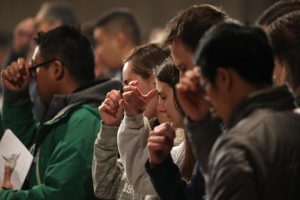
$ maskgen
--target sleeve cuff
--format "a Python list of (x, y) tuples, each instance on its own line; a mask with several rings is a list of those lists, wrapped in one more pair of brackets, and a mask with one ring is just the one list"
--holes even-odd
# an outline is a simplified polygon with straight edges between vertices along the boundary
[(124, 117), (125, 123), (129, 129), (139, 129), (143, 127), (144, 127), (144, 115), (142, 114), (136, 114), (138, 115), (130, 116), (125, 115)]
[(172, 158), (170, 154), (169, 154), (163, 162), (151, 168), (150, 165), (149, 158), (147, 161), (145, 165), (146, 172), (151, 176), (160, 176), (160, 174), (164, 174), (166, 175), (170, 169), (171, 166), (175, 165)]
[[(103, 125), (102, 120), (101, 122), (101, 126), (98, 135), (97, 134), (96, 144), (100, 144), (103, 145), (103, 143), (106, 145), (117, 143), (117, 136), (118, 128), (120, 127), (112, 126)], [(105, 142), (100, 142), (103, 141)]]
[(28, 88), (21, 91), (14, 91), (8, 90), (3, 87), (3, 91), (4, 101), (3, 101), (4, 103), (9, 105), (12, 104), (22, 104), (27, 102), (30, 101), (30, 97)]

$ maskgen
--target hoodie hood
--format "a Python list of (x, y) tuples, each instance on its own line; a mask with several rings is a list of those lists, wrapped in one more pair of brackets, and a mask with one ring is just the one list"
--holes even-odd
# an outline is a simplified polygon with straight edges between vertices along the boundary
[(82, 86), (77, 89), (72, 93), (65, 95), (55, 95), (43, 118), (43, 122), (49, 120), (55, 116), (58, 112), (64, 108), (69, 107), (71, 106), (69, 105), (77, 105), (82, 103), (86, 103), (91, 105), (92, 106), (96, 107), (100, 105), (105, 98), (107, 93), (113, 89), (118, 90), (122, 90), (123, 86), (121, 81), (117, 79), (103, 79), (99, 80), (96, 80), (88, 83)]

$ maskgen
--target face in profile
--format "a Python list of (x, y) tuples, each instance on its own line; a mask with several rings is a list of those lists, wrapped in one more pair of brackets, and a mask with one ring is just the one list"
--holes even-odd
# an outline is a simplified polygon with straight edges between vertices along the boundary
[[(128, 85), (131, 81), (138, 81), (138, 83), (137, 87), (141, 92), (144, 95), (146, 95), (150, 90), (155, 89), (155, 81), (154, 76), (150, 76), (150, 78), (146, 79), (145, 79), (136, 73), (132, 70), (132, 63), (133, 62), (129, 61), (124, 64), (123, 71), (122, 76), (123, 74), (123, 81), (124, 85)], [(145, 116), (149, 119), (156, 117), (156, 109), (158, 101), (158, 97), (154, 97), (148, 104), (145, 111)]]
[[(56, 88), (52, 79), (49, 73), (49, 67), (55, 62), (51, 62), (51, 63), (36, 68), (34, 77), (32, 77), (36, 82), (37, 91), (39, 95), (40, 99), (40, 100), (44, 105), (48, 105), (50, 104), (55, 93), (55, 88)], [(39, 64), (47, 62), (49, 60), (44, 59), (41, 54), (39, 48), (39, 46), (37, 46), (32, 57), (32, 65), (39, 65)]]
[(104, 28), (99, 28), (99, 27), (94, 30), (95, 50), (95, 55), (100, 61), (101, 59), (102, 64), (111, 70), (115, 69), (119, 69), (122, 65), (122, 59), (123, 59), (120, 54), (120, 50), (118, 46), (117, 42), (114, 36), (107, 33), (106, 29)]
[(195, 66), (193, 63), (193, 52), (184, 45), (180, 40), (175, 40), (170, 46), (171, 54), (174, 61), (174, 62), (180, 71), (180, 76), (181, 76), (188, 70), (190, 70), (194, 68)]
[(171, 123), (174, 128), (183, 128), (183, 124), (182, 119), (183, 117), (178, 110), (175, 105), (173, 89), (166, 83), (156, 80), (156, 87), (158, 91), (159, 97), (159, 103), (158, 101), (157, 111), (165, 114), (166, 117)]

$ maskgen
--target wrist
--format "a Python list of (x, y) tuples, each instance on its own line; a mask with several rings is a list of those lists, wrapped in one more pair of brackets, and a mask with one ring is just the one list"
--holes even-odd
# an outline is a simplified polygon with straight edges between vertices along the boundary
[(140, 114), (141, 114), (145, 111), (143, 110), (139, 110), (141, 111), (128, 111), (130, 112), (126, 111), (125, 112), (126, 116), (134, 116)]
[(151, 160), (149, 157), (149, 168), (152, 170), (156, 168), (158, 166), (159, 166), (160, 163), (155, 163), (152, 161)]
[(104, 121), (102, 121), (102, 124), (109, 127), (115, 127), (120, 126), (120, 123), (122, 122), (115, 123), (117, 122), (113, 123), (108, 123)]
[(22, 90), (18, 91), (14, 91), (7, 89), (4, 86), (3, 91), (3, 97), (4, 103), (11, 104), (21, 104), (25, 102), (30, 101), (29, 87), (26, 88)]

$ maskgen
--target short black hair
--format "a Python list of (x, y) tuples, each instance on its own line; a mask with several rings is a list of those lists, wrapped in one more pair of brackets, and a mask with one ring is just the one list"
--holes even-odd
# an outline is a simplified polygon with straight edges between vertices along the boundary
[(194, 53), (198, 45), (199, 40), (210, 27), (217, 23), (222, 21), (228, 17), (223, 10), (217, 7), (207, 4), (202, 5), (195, 5), (188, 8), (180, 12), (167, 24), (166, 29), (167, 34), (166, 38), (164, 42), (164, 46), (172, 44), (175, 40), (179, 39)]
[(76, 80), (82, 82), (86, 82), (94, 80), (94, 55), (89, 41), (77, 28), (68, 26), (60, 26), (46, 33), (42, 32), (38, 33), (35, 39), (36, 43), (39, 47), (41, 54), (42, 58), (47, 59), (57, 59), (63, 62), (64, 66), (65, 66), (72, 77)]
[(271, 46), (268, 38), (265, 32), (261, 28), (250, 25), (244, 25), (236, 21), (229, 20), (215, 26), (206, 33), (200, 42), (199, 46), (195, 55), (195, 63), (200, 67), (204, 77), (206, 77), (213, 85), (215, 80), (217, 68), (221, 67), (226, 68), (230, 68), (236, 71), (244, 80), (253, 85), (258, 86), (272, 85), (272, 76), (274, 65), (274, 58)]
[(284, 16), (276, 20), (267, 30), (270, 37), (274, 52), (275, 57), (282, 63), (287, 67), (288, 75), (287, 81), (293, 89), (300, 85), (300, 26), (300, 12), (294, 12)]
[(50, 23), (51, 23), (56, 20), (61, 20), (62, 24), (62, 25), (66, 25), (70, 26), (79, 27), (80, 25), (80, 23), (75, 11), (73, 7), (70, 3), (66, 2), (47, 2), (43, 4), (42, 5), (40, 9), (40, 10), (44, 12), (45, 16), (44, 15), (45, 19), (46, 20)]
[(283, 1), (279, 1), (273, 4), (268, 8), (257, 18), (256, 23), (256, 24), (265, 26), (269, 26), (272, 23), (278, 18), (287, 14), (295, 11), (300, 10), (300, 1), (296, 0), (287, 0)]
[(95, 28), (99, 28), (103, 27), (108, 30), (109, 33), (115, 33), (116, 31), (120, 31), (125, 34), (128, 39), (135, 45), (139, 45), (141, 42), (141, 34), (139, 26), (137, 20), (135, 16), (130, 9), (121, 7), (123, 8), (115, 8), (108, 11), (101, 16), (97, 22)]

